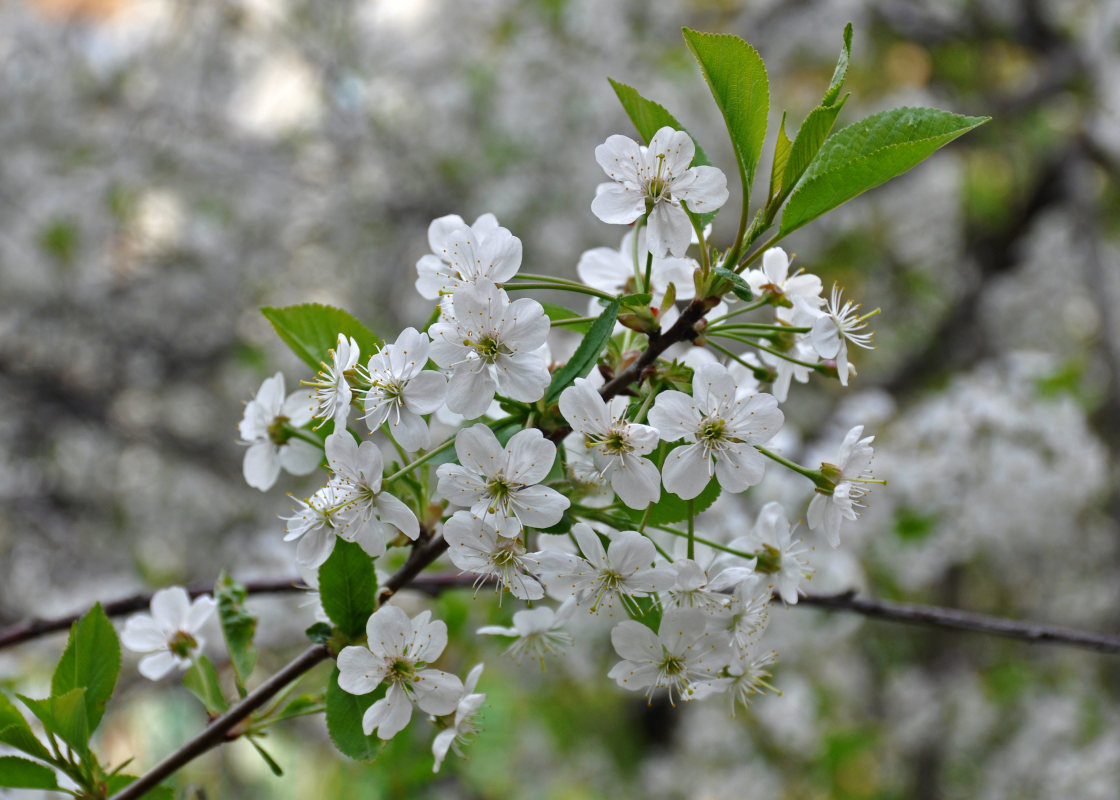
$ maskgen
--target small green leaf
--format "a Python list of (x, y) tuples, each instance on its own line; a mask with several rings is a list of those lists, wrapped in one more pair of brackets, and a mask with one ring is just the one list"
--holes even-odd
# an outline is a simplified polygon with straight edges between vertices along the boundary
[(767, 201), (769, 202), (775, 197), (779, 195), (784, 185), (783, 178), (792, 143), (785, 130), (786, 112), (783, 111), (775, 144)]
[(372, 559), (358, 544), (338, 539), (331, 555), (319, 570), (320, 597), (324, 611), (348, 639), (356, 639), (363, 635), (368, 620), (374, 611), (377, 588), (375, 572)]
[[(645, 98), (632, 87), (608, 78), (610, 83), (625, 111), (633, 123), (639, 135), (647, 144), (658, 130), (667, 126), (677, 130), (687, 131), (676, 118), (661, 105)], [(709, 166), (711, 163), (696, 139), (692, 137), (696, 149), (692, 165), (697, 166)]]
[[(665, 525), (685, 520), (689, 517), (689, 501), (683, 500), (671, 492), (664, 490), (662, 494), (660, 500), (654, 504), (648, 520), (653, 524)], [(698, 514), (711, 506), (717, 500), (721, 493), (721, 487), (717, 479), (712, 478), (703, 491), (692, 500), (694, 514)]]
[(88, 752), (89, 729), (85, 701), (85, 688), (79, 687), (60, 695), (38, 700), (19, 695), (20, 699), (40, 721), (46, 730), (58, 736), (76, 752), (83, 754)]
[(656, 634), (658, 632), (663, 614), (663, 609), (654, 596), (646, 596), (644, 597), (633, 597), (634, 607), (626, 603), (626, 610), (631, 618), (645, 625)]
[(969, 117), (929, 108), (901, 108), (872, 115), (840, 130), (827, 139), (794, 190), (783, 215), (780, 234), (784, 236), (841, 204), (905, 172), (954, 139), (988, 121), (989, 117)]
[[(561, 322), (565, 320), (577, 319), (586, 316), (579, 313), (559, 305), (548, 303), (542, 303), (545, 312), (552, 323)], [(585, 321), (579, 323), (567, 324), (563, 327), (579, 333), (585, 333), (591, 328), (592, 321)]]
[(27, 754), (45, 761), (51, 761), (51, 755), (34, 734), (24, 717), (12, 702), (4, 695), (0, 693), (0, 743), (16, 748)]
[(279, 336), (297, 356), (318, 373), (322, 363), (330, 363), (329, 351), (335, 348), (340, 333), (355, 338), (365, 361), (382, 342), (366, 326), (346, 311), (337, 308), (316, 304), (304, 304), (282, 308), (262, 307), (261, 312), (271, 323)]
[(254, 737), (247, 737), (250, 743), (259, 754), (269, 767), (273, 774), (277, 777), (282, 777), (284, 773), (282, 769), (270, 754), (258, 743)]
[(792, 189), (812, 162), (823, 145), (847, 99), (847, 94), (836, 103), (828, 106), (818, 106), (809, 113), (794, 138), (783, 174), (782, 185), (785, 190)]
[(843, 34), (843, 46), (829, 86), (822, 101), (822, 105), (829, 106), (836, 102), (845, 80), (850, 57), (853, 29), (850, 21), (845, 27)]
[(245, 607), (247, 596), (246, 589), (223, 572), (216, 583), (215, 590), (220, 622), (237, 680), (238, 689), (244, 697), (245, 693), (244, 686), (255, 666), (257, 659), (257, 653), (253, 641), (258, 620)]
[(716, 275), (731, 284), (731, 290), (738, 299), (745, 301), (751, 301), (753, 298), (753, 294), (748, 283), (738, 274), (723, 267), (715, 267), (713, 270)]
[(112, 693), (120, 669), (121, 655), (119, 640), (112, 624), (100, 605), (96, 604), (93, 608), (73, 624), (67, 645), (53, 674), (51, 688), (52, 696), (64, 695), (77, 688), (85, 688), (86, 718), (89, 732), (95, 730), (104, 712), (105, 706)]
[(185, 674), (183, 680), (183, 685), (202, 702), (208, 713), (219, 716), (229, 708), (221, 688), (218, 673), (212, 661), (206, 655), (200, 655), (196, 663), (191, 666)]
[(306, 628), (305, 633), (311, 641), (320, 644), (327, 644), (331, 639), (334, 632), (332, 627), (328, 624), (324, 622), (317, 622)]
[(649, 307), (652, 301), (652, 293), (636, 293), (623, 296), (621, 299), (621, 305), (628, 308), (645, 309)]
[(555, 402), (563, 390), (573, 383), (575, 378), (586, 376), (597, 362), (604, 347), (611, 337), (621, 304), (620, 298), (612, 300), (593, 324), (573, 355), (565, 365), (556, 370), (545, 397), (546, 405)]
[(702, 33), (685, 28), (683, 33), (686, 43), (700, 65), (701, 69), (727, 125), (742, 177), (744, 195), (749, 195), (766, 134), (769, 105), (769, 86), (765, 66), (757, 51), (743, 39), (729, 34)]
[(59, 789), (54, 771), (48, 767), (29, 760), (14, 756), (2, 756), (0, 760), (0, 787), (32, 789)]
[(332, 673), (326, 692), (326, 719), (329, 736), (339, 751), (353, 759), (366, 762), (374, 760), (382, 748), (382, 744), (376, 736), (365, 736), (362, 726), (362, 718), (365, 712), (376, 700), (380, 692), (376, 691), (365, 695), (357, 696), (346, 692), (339, 687), (337, 681), (339, 672), (336, 667)]

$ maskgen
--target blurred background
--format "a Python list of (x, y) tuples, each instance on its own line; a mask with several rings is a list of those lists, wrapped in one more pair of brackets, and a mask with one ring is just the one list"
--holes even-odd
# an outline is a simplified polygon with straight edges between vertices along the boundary
[[(266, 496), (243, 483), (236, 425), (261, 380), (281, 368), (291, 386), (306, 374), (256, 309), (312, 301), (344, 306), (387, 337), (430, 314), (412, 285), (432, 217), (492, 213), (525, 242), (524, 269), (572, 276), (583, 249), (617, 245), (623, 231), (596, 221), (589, 204), (600, 175), (592, 149), (611, 133), (633, 133), (605, 79), (611, 75), (668, 106), (730, 175), (734, 162), (719, 116), (680, 37), (680, 26), (739, 34), (758, 47), (770, 70), (772, 128), (785, 108), (795, 126), (827, 87), (846, 21), (856, 26), (842, 125), (883, 108), (923, 104), (994, 119), (901, 178), (798, 232), (784, 244), (800, 264), (874, 309), (877, 350), (855, 354), (859, 375), (848, 392), (820, 381), (791, 392), (785, 451), (809, 463), (830, 455), (853, 423), (876, 435), (876, 474), (889, 479), (835, 553), (817, 542), (811, 591), (847, 590), (1114, 632), (1120, 625), (1120, 496), (1115, 479), (1120, 438), (1120, 275), (1117, 252), (1120, 158), (1120, 4), (1114, 0), (744, 0), (338, 0), (13, 0), (0, 4), (0, 591), (0, 622), (63, 613), (147, 587), (212, 581), (223, 566), (241, 579), (292, 574), (292, 551), (280, 542), (287, 493), (308, 494), (319, 479), (286, 477)], [(469, 635), (480, 623), (507, 622), (515, 607), (461, 594), (440, 597), (435, 610), (465, 642), (446, 658), (459, 673), (485, 659), (486, 728), (468, 752), (431, 776), (430, 727), (419, 719), (370, 766), (334, 754), (319, 718), (287, 724), (271, 736), (271, 750), (289, 774), (277, 780), (244, 742), (204, 757), (177, 778), (182, 797), (215, 797), (1086, 798), (1120, 798), (1120, 662), (1111, 657), (874, 622), (806, 609), (775, 610), (767, 642), (781, 654), (772, 695), (732, 719), (720, 700), (674, 709), (623, 693), (605, 678), (610, 644), (590, 635), (546, 671), (499, 657), (500, 644)], [(101, 752), (148, 767), (205, 722), (200, 707), (183, 690), (141, 681), (128, 661), (101, 736)], [(295, 652), (311, 612), (261, 598), (262, 676)], [(3, 685), (36, 695), (64, 642), (59, 636), (0, 654)], [(809, 487), (774, 470), (744, 508), (777, 498), (802, 517)], [(710, 535), (733, 538), (750, 515), (725, 512)], [(716, 241), (726, 243), (736, 219), (716, 219)]]

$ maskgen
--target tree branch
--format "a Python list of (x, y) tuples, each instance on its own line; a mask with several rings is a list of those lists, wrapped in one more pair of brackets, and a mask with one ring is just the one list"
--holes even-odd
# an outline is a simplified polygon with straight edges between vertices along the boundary
[[(326, 646), (317, 644), (306, 650), (242, 699), (190, 740), (165, 758), (143, 776), (113, 796), (110, 800), (136, 800), (198, 756), (228, 740), (228, 735), (236, 725), (262, 706), (291, 682), (332, 655)], [(436, 560), (449, 547), (442, 536), (413, 547), (405, 564), (386, 581), (378, 600), (378, 605), (384, 602), (395, 592), (407, 584), (426, 567)], [(284, 581), (288, 588), (294, 588), (296, 581)], [(274, 587), (282, 586), (277, 581), (268, 585)]]
[(292, 681), (331, 656), (325, 645), (316, 644), (306, 649), (296, 658), (268, 679), (186, 743), (170, 754), (144, 775), (113, 796), (110, 800), (133, 800), (140, 797), (198, 756), (223, 743), (236, 725), (266, 703)]

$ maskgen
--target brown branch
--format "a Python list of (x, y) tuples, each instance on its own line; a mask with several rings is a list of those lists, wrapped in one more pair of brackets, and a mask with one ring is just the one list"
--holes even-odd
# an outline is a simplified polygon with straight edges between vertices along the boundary
[[(189, 741), (169, 755), (143, 776), (113, 796), (110, 800), (136, 800), (198, 756), (229, 740), (227, 735), (239, 723), (277, 694), (291, 682), (332, 655), (326, 646), (317, 644), (309, 648), (251, 692)], [(379, 599), (379, 605), (395, 592), (406, 585), (445, 551), (448, 545), (441, 536), (426, 543), (419, 543), (413, 547), (405, 564), (386, 581)]]
[(1037, 643), (1061, 645), (1107, 653), (1120, 653), (1120, 637), (1058, 626), (987, 615), (950, 608), (884, 601), (858, 596), (852, 591), (833, 595), (806, 595), (801, 597), (798, 606), (804, 605), (859, 614), (872, 618), (905, 624), (963, 630)]

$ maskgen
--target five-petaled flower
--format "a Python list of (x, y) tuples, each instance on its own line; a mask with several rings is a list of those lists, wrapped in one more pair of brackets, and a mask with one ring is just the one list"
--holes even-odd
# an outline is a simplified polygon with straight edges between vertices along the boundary
[(844, 519), (856, 520), (858, 515), (856, 509), (863, 505), (861, 500), (867, 492), (866, 483), (874, 479), (869, 471), (873, 455), (871, 444), (874, 440), (874, 436), (862, 438), (864, 427), (860, 425), (849, 430), (840, 446), (837, 461), (833, 464), (822, 464), (822, 471), (834, 484), (830, 495), (818, 490), (810, 502), (806, 519), (811, 530), (823, 530), (833, 548), (839, 547), (839, 530)]
[(694, 375), (692, 397), (672, 389), (659, 394), (649, 414), (650, 421), (659, 431), (663, 440), (670, 441), (683, 438), (688, 444), (670, 451), (662, 471), (665, 488), (683, 499), (694, 498), (705, 488), (713, 474), (724, 489), (730, 492), (740, 492), (760, 482), (764, 474), (765, 458), (754, 448), (772, 439), (781, 427), (784, 417), (772, 395), (741, 390), (726, 367), (718, 364), (705, 364)]
[(695, 146), (689, 134), (666, 126), (656, 132), (646, 148), (626, 136), (613, 135), (595, 149), (596, 160), (613, 182), (599, 184), (591, 209), (602, 221), (611, 224), (631, 224), (644, 214), (648, 215), (648, 251), (656, 257), (667, 255), (683, 256), (691, 242), (692, 226), (682, 202), (696, 215), (711, 212), (721, 207), (729, 197), (726, 178), (720, 169), (709, 166), (690, 167), (695, 153)]
[(154, 681), (160, 680), (174, 668), (187, 669), (205, 645), (200, 631), (216, 607), (216, 602), (208, 595), (197, 597), (192, 603), (186, 590), (177, 586), (155, 591), (150, 604), (150, 614), (140, 613), (129, 618), (121, 635), (121, 643), (130, 650), (146, 654), (137, 667), (142, 676)]
[(243, 473), (247, 484), (264, 492), (273, 486), (282, 468), (293, 474), (304, 475), (311, 473), (319, 465), (321, 454), (316, 446), (297, 437), (292, 431), (311, 421), (311, 396), (309, 391), (297, 391), (285, 396), (284, 374), (278, 372), (263, 382), (254, 399), (247, 403), (239, 429), (241, 439), (248, 447), (243, 462)]
[(382, 606), (370, 616), (366, 626), (367, 646), (345, 646), (338, 655), (338, 686), (349, 694), (362, 695), (372, 692), (383, 682), (390, 684), (386, 694), (367, 709), (362, 718), (362, 729), (368, 737), (376, 730), (380, 739), (388, 740), (406, 727), (411, 718), (413, 702), (424, 712), (438, 716), (450, 714), (455, 711), (463, 694), (463, 684), (456, 675), (427, 667), (438, 658), (447, 644), (447, 627), (441, 620), (431, 621), (431, 612), (426, 610), (410, 620), (404, 611), (394, 606)]

